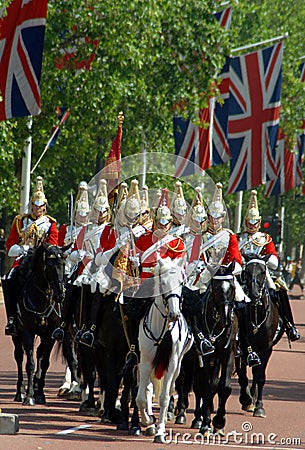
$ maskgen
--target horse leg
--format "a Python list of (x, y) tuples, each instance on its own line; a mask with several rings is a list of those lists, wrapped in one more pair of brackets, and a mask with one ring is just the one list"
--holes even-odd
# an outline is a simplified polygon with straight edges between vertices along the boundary
[(33, 345), (34, 347), (34, 335), (33, 335), (27, 331), (23, 331), (23, 340), (24, 350), (26, 354), (26, 358), (27, 358), (25, 367), (27, 375), (27, 384), (26, 395), (23, 401), (23, 405), (31, 406), (35, 405), (34, 392), (34, 373), (35, 369), (34, 354)]
[(209, 361), (205, 357), (204, 366), (202, 369), (201, 385), (202, 389), (202, 403), (200, 409), (202, 421), (199, 432), (201, 434), (205, 437), (209, 436), (211, 432), (211, 414), (210, 407), (212, 395), (212, 389), (210, 384)]
[(50, 337), (43, 337), (39, 346), (38, 346), (36, 355), (37, 367), (36, 372), (34, 378), (34, 388), (35, 404), (45, 404), (46, 402), (44, 391), (45, 383), (45, 377), (50, 364), (50, 355), (54, 345), (55, 341)]
[(159, 401), (160, 407), (159, 417), (157, 429), (157, 432), (154, 439), (154, 443), (166, 443), (165, 437), (166, 435), (166, 428), (165, 428), (167, 416), (167, 409), (169, 404), (170, 396), (174, 389), (175, 382), (180, 372), (181, 364), (181, 360), (178, 358), (172, 358), (169, 365), (168, 369), (165, 373), (164, 377), (163, 386)]
[(150, 382), (150, 377), (152, 370), (152, 365), (150, 360), (144, 360), (142, 353), (139, 368), (139, 385), (137, 394), (136, 399), (136, 403), (141, 415), (141, 421), (143, 425), (148, 426), (152, 424), (153, 422), (152, 418), (149, 415), (147, 408), (148, 408), (147, 395), (147, 389)]
[(250, 391), (248, 384), (247, 369), (247, 364), (243, 358), (239, 357), (240, 358), (235, 358), (235, 365), (238, 378), (238, 382), (240, 387), (239, 401), (241, 405), (241, 409), (248, 412), (253, 412), (254, 410), (253, 398)]
[(271, 354), (271, 350), (268, 354), (261, 357), (261, 365), (253, 367), (253, 378), (257, 385), (257, 397), (255, 402), (255, 406), (253, 414), (254, 417), (258, 417), (265, 418), (266, 416), (265, 410), (263, 406), (263, 399), (262, 401), (263, 393), (263, 389), (265, 384), (266, 378), (266, 367)]
[(117, 430), (126, 431), (128, 430), (129, 414), (129, 395), (131, 391), (132, 387), (132, 374), (129, 369), (129, 371), (125, 375), (123, 379), (123, 383), (124, 387), (121, 394), (121, 398), (120, 400), (121, 406), (122, 422), (117, 426)]
[(232, 352), (228, 361), (223, 361), (221, 368), (221, 374), (219, 380), (219, 382), (215, 377), (214, 381), (218, 382), (212, 391), (213, 394), (217, 388), (219, 402), (217, 412), (212, 421), (214, 429), (213, 428), (213, 433), (216, 433), (222, 436), (225, 436), (224, 430), (226, 421), (226, 404), (228, 399), (231, 394), (232, 390), (231, 385), (231, 377), (234, 361), (234, 355)]
[(78, 355), (79, 359), (79, 368), (81, 373), (82, 379), (82, 393), (84, 394), (85, 389), (88, 390), (88, 395), (84, 395), (79, 410), (82, 414), (90, 416), (97, 416), (97, 411), (95, 406), (94, 387), (95, 381), (96, 379), (95, 362), (93, 349), (87, 348), (79, 346)]
[(17, 376), (18, 374), (16, 389), (16, 393), (14, 399), (14, 401), (18, 402), (22, 402), (25, 396), (25, 390), (23, 376), (23, 351), (22, 340), (20, 335), (12, 337), (12, 338), (14, 346), (14, 356), (17, 366)]
[[(78, 360), (74, 348), (74, 342), (72, 338), (71, 334), (68, 330), (65, 334), (63, 342), (63, 355), (67, 363), (68, 368), (70, 372), (71, 379), (70, 380), (70, 385), (68, 389), (64, 395), (66, 396), (68, 400), (80, 400), (81, 394), (81, 390), (79, 385), (78, 372)], [(57, 394), (60, 396), (60, 393)]]
[(119, 391), (119, 386), (121, 380), (117, 369), (116, 358), (113, 351), (111, 352), (105, 349), (105, 381), (106, 385), (105, 398), (105, 410), (101, 418), (101, 422), (109, 423), (109, 422), (117, 424), (121, 422), (121, 415), (120, 411), (116, 407), (116, 402), (118, 397)]
[(195, 398), (195, 403), (194, 418), (192, 421), (191, 428), (196, 429), (200, 429), (200, 428), (202, 424), (201, 407), (203, 394), (202, 387), (202, 373), (203, 369), (201, 366), (200, 368), (199, 359), (196, 349), (196, 357), (194, 367), (195, 365), (196, 369), (194, 375), (193, 390)]

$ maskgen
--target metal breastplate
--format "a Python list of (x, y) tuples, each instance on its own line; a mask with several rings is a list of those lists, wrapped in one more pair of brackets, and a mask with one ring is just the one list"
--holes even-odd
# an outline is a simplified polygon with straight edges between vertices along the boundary
[[(212, 247), (209, 248), (206, 253), (207, 259), (209, 263), (216, 264), (221, 264), (222, 261), (226, 253), (227, 249), (229, 245), (230, 238), (230, 234), (231, 233), (227, 232), (222, 235), (221, 239), (216, 240)], [(204, 242), (205, 242), (212, 238), (215, 235), (208, 233), (204, 236)]]
[(266, 237), (264, 233), (258, 232), (253, 235), (250, 235), (246, 234), (242, 235), (239, 245), (239, 248), (242, 254), (242, 255), (255, 254), (259, 256), (261, 253), (266, 243)]

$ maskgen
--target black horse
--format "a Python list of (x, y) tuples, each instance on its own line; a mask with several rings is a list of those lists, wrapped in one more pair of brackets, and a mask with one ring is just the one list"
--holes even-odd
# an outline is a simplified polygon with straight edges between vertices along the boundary
[[(60, 322), (60, 305), (64, 297), (64, 254), (65, 249), (52, 245), (41, 243), (36, 248), (29, 250), (27, 255), (23, 258), (17, 271), (18, 286), (21, 286), (21, 292), (18, 296), (18, 334), (12, 338), (15, 346), (14, 356), (17, 364), (18, 374), (17, 389), (15, 400), (22, 401), (26, 405), (42, 404), (46, 403), (44, 392), (45, 378), (50, 362), (50, 355), (55, 341), (51, 337), (52, 330)], [(26, 392), (24, 392), (23, 371), (22, 367), (24, 351), (27, 358), (26, 366), (27, 380), (28, 381)], [(37, 368), (35, 373), (34, 348), (34, 341), (36, 336), (40, 336), (40, 343), (37, 349)]]
[(240, 395), (239, 399), (243, 410), (252, 412), (255, 417), (265, 417), (265, 412), (262, 399), (263, 395), (263, 389), (266, 379), (266, 368), (272, 353), (278, 326), (279, 318), (278, 309), (275, 303), (271, 300), (266, 281), (267, 263), (269, 256), (260, 257), (256, 255), (248, 255), (246, 258), (246, 263), (243, 269), (243, 277), (244, 289), (251, 300), (246, 307), (251, 342), (241, 342), (241, 346), (242, 354), (247, 354), (245, 347), (252, 346), (253, 350), (259, 355), (262, 364), (252, 367), (253, 380), (250, 391), (248, 387), (247, 368), (245, 359), (241, 356), (241, 358), (236, 358), (236, 367), (240, 389)]
[[(197, 323), (203, 333), (213, 344), (215, 348), (214, 352), (203, 357), (193, 352), (191, 363), (194, 367), (193, 390), (195, 395), (196, 403), (192, 428), (199, 427), (201, 435), (207, 436), (211, 431), (211, 415), (214, 411), (213, 404), (214, 395), (218, 394), (218, 407), (215, 415), (212, 420), (213, 432), (223, 435), (226, 419), (226, 403), (231, 393), (231, 379), (234, 367), (235, 345), (235, 339), (238, 328), (238, 322), (235, 313), (235, 299), (234, 262), (226, 266), (220, 266), (216, 272), (212, 267), (208, 267), (211, 273), (211, 279), (207, 290), (204, 295), (197, 299), (202, 313), (197, 317)], [(187, 290), (184, 295), (187, 303)], [(199, 307), (195, 305), (195, 309)]]

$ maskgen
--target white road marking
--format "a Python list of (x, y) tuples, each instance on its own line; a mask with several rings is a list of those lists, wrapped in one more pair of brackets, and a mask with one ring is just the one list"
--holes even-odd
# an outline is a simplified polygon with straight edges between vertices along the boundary
[(91, 425), (87, 425), (86, 424), (82, 425), (75, 427), (64, 430), (61, 431), (56, 433), (58, 435), (63, 435), (70, 434), (76, 431), (84, 429), (91, 427)]

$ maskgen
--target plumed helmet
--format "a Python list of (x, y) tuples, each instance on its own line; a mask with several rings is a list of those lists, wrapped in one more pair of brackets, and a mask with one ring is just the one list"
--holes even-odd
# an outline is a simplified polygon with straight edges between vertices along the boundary
[(250, 196), (248, 208), (244, 220), (252, 224), (254, 224), (261, 220), (261, 217), (259, 213), (258, 207), (257, 196), (257, 192), (256, 190), (252, 190)]
[(212, 217), (216, 219), (217, 218), (224, 217), (226, 213), (225, 212), (223, 203), (222, 198), (222, 185), (219, 181), (216, 185), (216, 188), (214, 194), (213, 199), (209, 207), (209, 213)]
[(45, 196), (43, 186), (43, 180), (41, 176), (38, 176), (36, 180), (36, 185), (35, 190), (33, 194), (31, 199), (31, 203), (37, 206), (41, 206), (45, 204), (47, 204), (47, 199)]
[(140, 198), (141, 206), (141, 213), (143, 213), (150, 212), (149, 203), (148, 191), (148, 187), (146, 186), (147, 185), (143, 186), (141, 193), (141, 200)]
[(105, 212), (109, 210), (110, 208), (107, 192), (107, 182), (104, 178), (99, 181), (99, 186), (98, 191), (92, 206), (94, 209), (100, 212)]
[(175, 183), (175, 187), (174, 196), (172, 200), (172, 214), (174, 215), (178, 214), (179, 215), (185, 215), (187, 210), (187, 205), (184, 196), (182, 188), (182, 184), (179, 180)]
[(88, 186), (86, 182), (82, 180), (79, 184), (78, 191), (75, 203), (75, 213), (79, 214), (81, 217), (85, 217), (89, 214), (90, 210), (89, 202), (88, 197)]
[(168, 190), (169, 189), (166, 188), (162, 189), (162, 191), (160, 201), (155, 213), (155, 220), (159, 222), (163, 225), (165, 225), (169, 223), (173, 219), (171, 214), (170, 207)]
[(139, 191), (139, 184), (138, 180), (132, 180), (131, 182), (129, 191), (125, 204), (124, 209), (124, 213), (126, 217), (129, 222), (133, 222), (136, 218), (140, 216), (141, 212), (141, 203)]
[(194, 196), (191, 207), (191, 211), (190, 213), (191, 219), (201, 223), (207, 219), (207, 214), (203, 204), (201, 188), (200, 187), (196, 187), (195, 189)]

